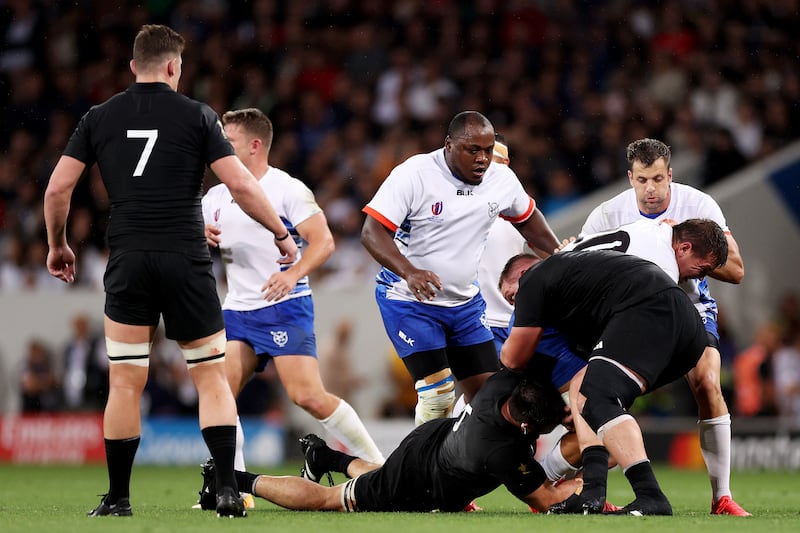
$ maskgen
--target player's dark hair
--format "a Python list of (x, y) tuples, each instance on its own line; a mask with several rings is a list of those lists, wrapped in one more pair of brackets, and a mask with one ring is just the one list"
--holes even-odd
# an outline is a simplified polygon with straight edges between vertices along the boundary
[(181, 35), (170, 28), (162, 25), (143, 25), (134, 40), (133, 57), (139, 70), (146, 70), (153, 67), (166, 58), (179, 55), (183, 52), (185, 41)]
[(544, 381), (522, 380), (514, 389), (508, 401), (509, 413), (514, 420), (520, 423), (527, 423), (532, 434), (539, 434), (547, 431), (561, 422), (565, 415), (565, 405), (561, 396), (552, 384)]
[(516, 263), (524, 259), (539, 259), (539, 257), (534, 254), (530, 253), (521, 253), (513, 256), (507, 261), (502, 270), (499, 279), (498, 284), (498, 288), (506, 280), (510, 272), (514, 267)]
[(661, 141), (655, 139), (645, 138), (634, 141), (627, 146), (626, 154), (627, 160), (632, 168), (633, 163), (638, 161), (646, 167), (649, 167), (660, 158), (664, 159), (667, 167), (669, 167), (671, 159), (671, 152), (669, 147)]
[(231, 124), (238, 125), (251, 134), (259, 138), (262, 142), (268, 151), (271, 146), (273, 138), (273, 126), (269, 118), (261, 111), (255, 108), (247, 108), (245, 109), (228, 111), (222, 115), (222, 122), (224, 125)]
[(714, 221), (707, 219), (688, 219), (673, 226), (673, 242), (691, 242), (694, 253), (704, 257), (709, 256), (715, 259), (716, 263), (714, 268), (718, 268), (726, 263), (729, 251), (726, 237), (721, 227)]
[(476, 111), (464, 111), (457, 114), (451, 121), (446, 134), (452, 139), (464, 136), (467, 128), (469, 126), (487, 127), (493, 129), (493, 126), (489, 120), (483, 115)]

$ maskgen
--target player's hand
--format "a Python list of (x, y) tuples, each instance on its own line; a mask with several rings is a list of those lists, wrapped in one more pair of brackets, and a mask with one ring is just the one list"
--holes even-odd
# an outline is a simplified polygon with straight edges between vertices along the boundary
[(554, 253), (557, 253), (564, 249), (566, 246), (570, 244), (576, 240), (576, 236), (572, 236), (567, 239), (562, 240), (560, 245), (555, 249)]
[(212, 247), (217, 248), (221, 241), (221, 229), (214, 225), (206, 224), (205, 227), (205, 235), (207, 244)]
[(270, 301), (274, 301), (279, 300), (286, 296), (296, 286), (297, 278), (288, 270), (273, 274), (266, 283), (262, 286), (261, 291), (265, 300)]
[(277, 262), (280, 264), (293, 264), (296, 259), (298, 250), (295, 241), (290, 235), (289, 237), (279, 241), (275, 237), (274, 242), (278, 248), (282, 255)]
[(50, 247), (46, 261), (48, 270), (51, 275), (67, 283), (74, 282), (76, 270), (75, 267), (75, 257), (74, 253), (68, 245), (62, 246)]
[(426, 270), (414, 270), (406, 279), (409, 289), (415, 296), (417, 300), (421, 302), (435, 298), (437, 290), (441, 291), (443, 287), (438, 275), (433, 272)]

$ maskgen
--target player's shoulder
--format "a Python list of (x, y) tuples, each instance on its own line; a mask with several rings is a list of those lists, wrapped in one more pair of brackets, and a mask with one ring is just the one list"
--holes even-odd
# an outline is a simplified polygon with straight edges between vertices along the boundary
[(714, 201), (710, 194), (687, 184), (673, 182), (671, 185), (673, 195), (678, 201), (683, 200), (709, 200)]
[(293, 186), (298, 186), (307, 187), (300, 179), (293, 176), (284, 170), (273, 166), (270, 166), (266, 176), (266, 181)]

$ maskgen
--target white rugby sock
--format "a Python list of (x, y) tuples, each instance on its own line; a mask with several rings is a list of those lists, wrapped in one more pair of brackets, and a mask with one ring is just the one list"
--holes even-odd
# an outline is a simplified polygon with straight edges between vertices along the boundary
[(319, 420), (323, 427), (349, 450), (350, 454), (376, 464), (383, 464), (385, 459), (355, 411), (350, 404), (342, 399), (337, 407), (329, 417)]
[(555, 482), (567, 475), (574, 474), (579, 468), (573, 467), (563, 456), (560, 449), (560, 440), (545, 457), (541, 464), (548, 478), (551, 482)]
[(724, 496), (730, 496), (731, 444), (731, 422), (730, 413), (715, 418), (698, 421), (701, 452), (705, 462), (712, 488), (714, 502)]
[(244, 435), (242, 426), (239, 418), (237, 415), (236, 424), (236, 441), (234, 461), (234, 470), (246, 471), (243, 448), (244, 450)]

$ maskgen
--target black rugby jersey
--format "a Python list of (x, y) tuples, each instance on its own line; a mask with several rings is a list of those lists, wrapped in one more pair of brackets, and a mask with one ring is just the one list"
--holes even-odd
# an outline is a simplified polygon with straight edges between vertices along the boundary
[(591, 352), (607, 323), (614, 314), (646, 300), (662, 291), (680, 288), (660, 267), (645, 259), (615, 251), (578, 251), (555, 254), (536, 264), (521, 276), (515, 303), (514, 327), (552, 327), (567, 337), (574, 348), (584, 355)]
[(217, 114), (208, 106), (175, 92), (166, 83), (134, 83), (127, 90), (92, 108), (83, 116), (63, 153), (90, 165), (97, 163), (111, 203), (108, 240), (112, 255), (127, 250), (154, 250), (183, 252), (206, 257), (209, 253), (205, 240), (201, 204), (203, 179), (206, 166), (223, 157), (235, 154), (233, 148), (225, 136)]

